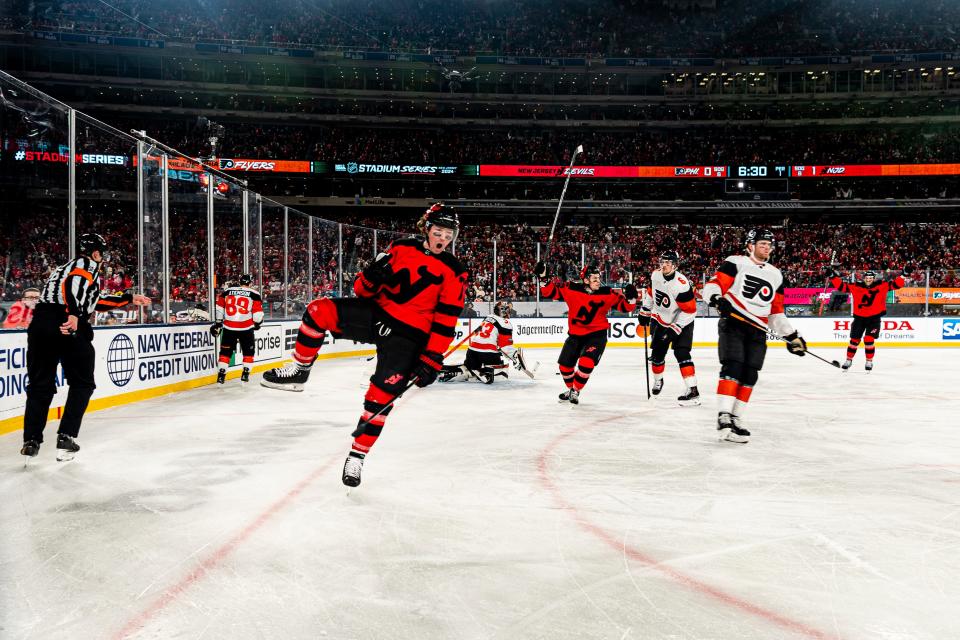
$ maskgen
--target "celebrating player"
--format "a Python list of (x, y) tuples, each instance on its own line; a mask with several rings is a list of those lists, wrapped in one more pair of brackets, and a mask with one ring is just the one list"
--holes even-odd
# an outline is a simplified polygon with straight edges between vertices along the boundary
[(377, 345), (377, 363), (365, 396), (364, 411), (358, 423), (364, 428), (355, 438), (344, 465), (342, 479), (347, 486), (359, 486), (365, 457), (380, 435), (395, 398), (413, 381), (421, 388), (433, 383), (442, 368), (443, 354), (453, 340), (458, 316), (464, 305), (467, 273), (456, 257), (445, 251), (458, 234), (459, 221), (456, 213), (438, 203), (429, 208), (417, 224), (425, 237), (396, 240), (359, 274), (354, 283), (355, 298), (324, 298), (311, 301), (303, 317), (291, 365), (265, 372), (262, 382), (263, 386), (301, 392), (327, 332), (334, 336)]
[(222, 335), (219, 353), (219, 362), (217, 384), (224, 384), (231, 357), (239, 341), (243, 356), (242, 382), (249, 382), (249, 376), (255, 353), (255, 331), (259, 330), (264, 317), (260, 293), (251, 288), (252, 278), (250, 274), (242, 274), (239, 279), (239, 285), (228, 287), (216, 298), (215, 322), (209, 330), (214, 337)]
[(479, 329), (471, 337), (465, 361), (462, 365), (445, 365), (439, 377), (439, 382), (446, 382), (462, 380), (476, 380), (491, 385), (497, 377), (507, 378), (508, 360), (519, 370), (526, 369), (521, 350), (513, 346), (513, 328), (510, 322), (510, 308), (507, 302), (499, 301), (494, 306), (493, 313), (484, 319)]
[[(568, 309), (568, 335), (558, 359), (558, 367), (568, 390), (558, 395), (561, 402), (579, 403), (579, 395), (602, 357), (607, 341), (607, 331), (610, 325), (606, 315), (612, 309), (624, 312), (635, 310), (638, 293), (633, 284), (627, 284), (622, 294), (606, 286), (602, 286), (599, 269), (591, 264), (582, 269), (579, 282), (548, 282), (540, 288), (541, 297), (566, 302)], [(534, 268), (534, 276), (541, 280), (546, 279), (549, 270), (544, 262), (538, 262)]]
[(700, 405), (695, 369), (691, 354), (695, 316), (697, 311), (695, 298), (689, 281), (676, 269), (680, 259), (677, 251), (669, 250), (660, 255), (660, 268), (651, 274), (651, 286), (644, 290), (642, 305), (639, 313), (641, 326), (652, 326), (652, 352), (650, 362), (654, 376), (653, 395), (659, 395), (663, 387), (666, 355), (671, 345), (679, 366), (687, 391), (678, 397), (679, 405), (688, 406)]
[(785, 317), (783, 300), (784, 280), (780, 271), (768, 262), (776, 236), (768, 229), (752, 229), (746, 236), (747, 255), (730, 255), (721, 265), (713, 277), (703, 288), (703, 297), (722, 315), (719, 324), (719, 353), (721, 368), (718, 386), (718, 415), (717, 426), (722, 440), (738, 443), (748, 443), (750, 433), (742, 424), (741, 419), (763, 364), (767, 347), (766, 334), (760, 327), (767, 327), (785, 338), (789, 352), (801, 356), (805, 355), (806, 343)]
[(826, 274), (832, 286), (841, 292), (851, 294), (854, 319), (851, 327), (849, 344), (847, 348), (846, 359), (842, 366), (843, 371), (849, 369), (862, 338), (864, 343), (866, 360), (864, 368), (868, 371), (872, 370), (875, 353), (875, 341), (878, 339), (881, 327), (881, 319), (886, 313), (886, 298), (889, 291), (902, 288), (906, 283), (901, 276), (886, 280), (879, 280), (873, 271), (864, 272), (862, 282), (852, 283), (845, 283), (832, 268), (828, 268)]

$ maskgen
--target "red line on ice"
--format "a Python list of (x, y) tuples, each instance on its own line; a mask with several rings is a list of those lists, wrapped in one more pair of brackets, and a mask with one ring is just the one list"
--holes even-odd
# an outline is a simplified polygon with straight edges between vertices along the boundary
[(570, 514), (578, 526), (618, 552), (622, 552), (630, 559), (660, 573), (683, 586), (716, 600), (725, 605), (738, 609), (796, 634), (818, 639), (837, 638), (836, 634), (827, 633), (754, 604), (674, 568), (660, 563), (657, 559), (625, 544), (612, 533), (589, 521), (577, 507), (564, 498), (558, 486), (550, 477), (547, 459), (563, 441), (581, 432), (604, 423), (621, 419), (626, 416), (620, 415), (591, 422), (569, 430), (553, 439), (539, 454), (537, 462), (538, 473), (540, 481), (560, 508)]
[(303, 479), (282, 497), (271, 505), (230, 539), (197, 564), (195, 568), (176, 584), (168, 588), (147, 608), (127, 622), (117, 633), (112, 636), (112, 640), (120, 640), (129, 636), (138, 631), (163, 610), (176, 600), (193, 585), (203, 579), (229, 556), (254, 533), (275, 515), (290, 503), (332, 465), (339, 457), (334, 456)]

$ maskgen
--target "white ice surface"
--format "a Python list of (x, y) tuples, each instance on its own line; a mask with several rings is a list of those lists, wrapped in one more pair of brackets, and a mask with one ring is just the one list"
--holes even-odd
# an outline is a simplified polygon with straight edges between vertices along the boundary
[(900, 639), (960, 639), (960, 351), (879, 348), (874, 373), (862, 372), (862, 351), (848, 374), (772, 348), (746, 417), (754, 436), (749, 445), (718, 444), (714, 429), (717, 364), (714, 349), (694, 350), (705, 406), (681, 409), (673, 403), (681, 385), (675, 362), (669, 361), (664, 399), (646, 402), (638, 350), (608, 350), (576, 408), (556, 403), (562, 384), (554, 372), (555, 351), (530, 350), (527, 358), (544, 362), (536, 382), (517, 377), (493, 387), (463, 382), (414, 391), (399, 405), (367, 461), (361, 486), (348, 494), (338, 477), (361, 406), (366, 361), (319, 361), (304, 394), (284, 393), (237, 381), (91, 414), (85, 421), (76, 462), (55, 462), (52, 423), (40, 455), (24, 469), (19, 432), (0, 437), (0, 639), (114, 638), (277, 639), (519, 639), (596, 638), (758, 639), (819, 637)]

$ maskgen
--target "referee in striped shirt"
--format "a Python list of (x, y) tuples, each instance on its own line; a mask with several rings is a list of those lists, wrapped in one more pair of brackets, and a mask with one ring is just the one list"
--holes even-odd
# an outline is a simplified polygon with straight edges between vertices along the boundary
[(98, 234), (88, 233), (78, 238), (79, 257), (56, 268), (45, 285), (28, 331), (27, 365), (29, 378), (25, 411), (22, 455), (33, 457), (38, 453), (51, 402), (56, 392), (56, 375), (58, 363), (62, 365), (69, 389), (57, 436), (57, 460), (71, 460), (79, 449), (75, 441), (90, 398), (95, 388), (94, 375), (95, 351), (92, 343), (93, 333), (90, 318), (95, 311), (110, 310), (130, 304), (149, 305), (151, 300), (144, 296), (127, 293), (115, 295), (101, 295), (98, 279), (100, 266), (107, 248), (104, 238)]

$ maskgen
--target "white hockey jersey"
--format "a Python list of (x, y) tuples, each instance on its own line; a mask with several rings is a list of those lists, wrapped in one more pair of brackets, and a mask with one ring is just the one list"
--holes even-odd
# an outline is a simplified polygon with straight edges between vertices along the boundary
[(248, 287), (236, 286), (225, 289), (216, 299), (215, 320), (223, 323), (224, 327), (231, 330), (240, 331), (251, 329), (263, 322), (264, 316), (261, 297), (258, 292)]
[(651, 285), (644, 290), (639, 314), (646, 317), (650, 317), (664, 327), (669, 328), (679, 334), (687, 326), (693, 322), (696, 316), (696, 301), (689, 280), (678, 271), (674, 271), (669, 277), (663, 275), (662, 271), (658, 269), (651, 274)]
[(784, 279), (780, 270), (768, 263), (759, 263), (745, 255), (735, 255), (729, 257), (722, 263), (713, 277), (703, 288), (703, 298), (708, 301), (715, 295), (722, 296), (730, 301), (735, 309), (747, 318), (767, 327), (782, 336), (793, 333), (794, 329), (785, 316), (784, 307)]
[(491, 314), (484, 319), (479, 330), (472, 336), (468, 348), (475, 351), (484, 352), (495, 352), (499, 350), (503, 351), (508, 357), (512, 357), (514, 351), (512, 334), (513, 328), (509, 319)]

